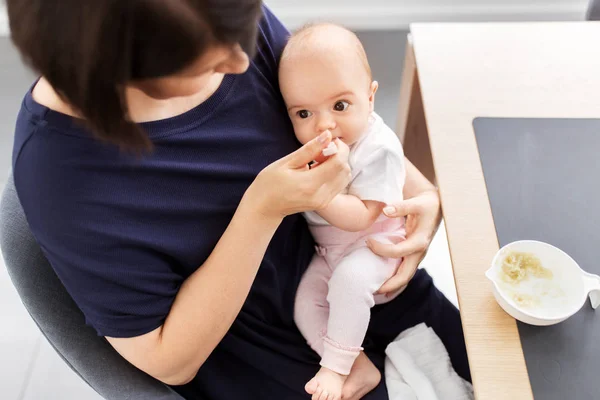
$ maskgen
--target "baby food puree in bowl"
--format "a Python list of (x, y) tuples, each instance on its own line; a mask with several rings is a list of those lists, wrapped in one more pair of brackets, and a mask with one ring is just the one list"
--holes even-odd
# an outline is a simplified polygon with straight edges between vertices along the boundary
[(549, 244), (537, 241), (525, 240), (511, 243), (501, 248), (494, 258), (491, 266), (485, 273), (486, 277), (493, 282), (493, 292), (498, 303), (507, 313), (516, 319), (532, 325), (552, 325), (565, 320), (579, 311), (589, 296), (591, 305), (595, 310), (600, 304), (600, 276), (585, 272), (568, 254)]

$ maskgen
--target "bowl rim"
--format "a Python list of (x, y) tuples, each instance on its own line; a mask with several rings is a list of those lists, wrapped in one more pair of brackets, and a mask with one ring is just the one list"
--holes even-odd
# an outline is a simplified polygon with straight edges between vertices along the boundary
[(517, 244), (525, 244), (534, 243), (549, 247), (561, 253), (570, 259), (578, 268), (581, 274), (585, 273), (574, 259), (568, 254), (559, 248), (546, 242), (535, 240), (518, 240), (509, 243), (501, 247), (495, 255), (488, 270), (486, 270), (486, 276), (493, 284), (495, 289), (498, 293), (506, 302), (508, 306), (512, 307), (521, 313), (531, 318), (546, 321), (563, 320), (570, 317), (579, 311), (585, 303), (587, 296), (586, 292), (582, 292), (581, 299), (579, 302), (579, 306), (571, 312), (560, 314), (556, 314), (556, 316), (549, 317), (545, 317), (532, 314), (522, 308), (512, 304), (510, 300), (499, 287), (498, 283), (488, 274), (495, 266), (498, 258), (504, 249)]

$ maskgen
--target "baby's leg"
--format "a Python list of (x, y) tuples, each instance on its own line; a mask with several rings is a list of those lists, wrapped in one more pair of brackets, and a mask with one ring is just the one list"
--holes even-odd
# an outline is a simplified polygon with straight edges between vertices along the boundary
[(323, 345), (322, 334), (326, 330), (329, 313), (329, 305), (326, 299), (328, 290), (328, 282), (331, 276), (332, 271), (322, 256), (314, 256), (307, 270), (303, 276), (298, 288), (295, 301), (295, 321), (297, 326), (309, 345), (321, 356), (323, 355)]
[(340, 374), (347, 375), (350, 371), (355, 359), (359, 355), (369, 322), (371, 309), (375, 303), (374, 294), (387, 279), (394, 273), (397, 265), (394, 261), (377, 256), (369, 249), (364, 246), (346, 255), (336, 266), (329, 282), (329, 290), (327, 298), (329, 305), (329, 316), (327, 328), (327, 334), (323, 341), (324, 350), (321, 365)]
[[(323, 257), (315, 256), (304, 275), (298, 288), (295, 301), (295, 322), (310, 346), (322, 357), (323, 353), (323, 341), (322, 336), (326, 329), (329, 313), (329, 305), (326, 300), (328, 288), (328, 282), (331, 276), (331, 270)], [(325, 368), (321, 369), (306, 385), (305, 390), (316, 400), (340, 400), (345, 377)]]

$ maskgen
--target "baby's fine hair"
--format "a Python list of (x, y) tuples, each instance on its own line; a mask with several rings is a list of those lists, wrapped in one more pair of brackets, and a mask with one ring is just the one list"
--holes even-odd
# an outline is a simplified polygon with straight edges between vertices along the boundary
[[(297, 51), (310, 51), (313, 45), (316, 44), (310, 40), (314, 40), (316, 35), (328, 29), (338, 29), (347, 35), (347, 39), (353, 42), (356, 52), (366, 71), (370, 79), (372, 79), (372, 73), (364, 47), (355, 33), (340, 25), (332, 23), (311, 23), (305, 25), (292, 33), (285, 48), (282, 53), (281, 60), (282, 62), (294, 56)], [(318, 47), (327, 46), (327, 43), (320, 42)]]

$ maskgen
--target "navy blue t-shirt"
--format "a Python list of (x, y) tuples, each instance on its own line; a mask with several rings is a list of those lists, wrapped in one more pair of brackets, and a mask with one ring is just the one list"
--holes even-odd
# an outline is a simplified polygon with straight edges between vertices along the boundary
[[(35, 102), (30, 92), (26, 95), (17, 121), (13, 157), (14, 177), (18, 195), (34, 235), (63, 284), (85, 315), (87, 322), (102, 336), (131, 337), (147, 333), (162, 325), (183, 281), (205, 261), (229, 223), (246, 189), (265, 166), (297, 149), (297, 143), (278, 86), (276, 64), (289, 33), (267, 9), (259, 28), (258, 51), (247, 72), (242, 75), (227, 75), (218, 89), (208, 100), (186, 113), (169, 119), (141, 124), (155, 145), (155, 151), (141, 159), (121, 152), (116, 147), (99, 142), (73, 118), (53, 111)], [(288, 373), (276, 384), (293, 385), (301, 395), (303, 384), (313, 371), (294, 374), (294, 365), (319, 361), (296, 329), (293, 319), (295, 289), (313, 254), (313, 241), (301, 214), (285, 219), (271, 241), (245, 304), (227, 335), (201, 369), (195, 380), (180, 391), (190, 398), (266, 398), (263, 394), (247, 392), (239, 379), (261, 380), (260, 373), (278, 381), (278, 371), (291, 368), (296, 382), (290, 382)]]

